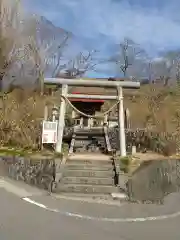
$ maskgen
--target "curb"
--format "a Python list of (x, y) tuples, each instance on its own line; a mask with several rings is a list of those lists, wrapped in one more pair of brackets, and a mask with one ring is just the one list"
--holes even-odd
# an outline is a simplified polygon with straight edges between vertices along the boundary
[(116, 206), (120, 206), (120, 207), (126, 204), (128, 204), (128, 202), (124, 201), (123, 202), (116, 200), (111, 199), (113, 200), (98, 199), (94, 199), (89, 197), (83, 197), (85, 198), (76, 196), (74, 197), (70, 196), (60, 195), (52, 193), (52, 194), (49, 195), (53, 197), (53, 198), (58, 200), (61, 199), (72, 201), (79, 201), (89, 203), (100, 204)]

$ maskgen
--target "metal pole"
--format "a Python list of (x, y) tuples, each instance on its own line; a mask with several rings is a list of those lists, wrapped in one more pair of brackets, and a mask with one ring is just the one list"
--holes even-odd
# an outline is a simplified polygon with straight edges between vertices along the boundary
[(126, 141), (125, 136), (124, 119), (124, 111), (123, 100), (123, 96), (122, 87), (118, 87), (118, 96), (120, 103), (119, 101), (118, 108), (118, 116), (119, 132), (120, 149), (120, 153), (122, 157), (126, 156)]
[(48, 107), (49, 106), (45, 105), (44, 110), (44, 120), (47, 121), (48, 119)]
[[(61, 153), (62, 151), (63, 132), (64, 130), (65, 120), (66, 104), (65, 99), (61, 98), (61, 102), (59, 114), (58, 128), (57, 133), (57, 138), (56, 151), (57, 153)], [(68, 85), (64, 85), (66, 84), (62, 85), (62, 96), (67, 96), (68, 90)]]

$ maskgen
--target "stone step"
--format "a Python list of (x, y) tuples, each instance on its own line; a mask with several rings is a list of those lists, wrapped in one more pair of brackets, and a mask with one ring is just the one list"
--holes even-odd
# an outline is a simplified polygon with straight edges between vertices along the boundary
[(89, 146), (90, 143), (88, 142), (83, 142), (77, 141), (79, 142), (75, 142), (74, 147), (75, 148), (84, 148), (88, 146)]
[(75, 143), (84, 143), (88, 144), (92, 142), (92, 140), (87, 138), (88, 139), (84, 138), (75, 138)]
[(98, 171), (82, 170), (65, 170), (63, 174), (63, 177), (97, 177), (101, 178), (114, 177), (114, 172), (112, 171)]
[(118, 192), (118, 188), (117, 188), (113, 186), (109, 186), (103, 185), (105, 186), (99, 185), (89, 185), (87, 184), (83, 185), (67, 184), (60, 184), (58, 188), (58, 192), (73, 193), (92, 193), (105, 194), (109, 194), (113, 193)]
[(104, 129), (102, 128), (95, 128), (87, 129), (89, 128), (85, 129), (85, 128), (83, 129), (76, 129), (76, 135), (80, 135), (83, 136), (81, 135), (90, 136), (100, 136), (104, 135)]
[(84, 158), (89, 160), (93, 160), (97, 159), (102, 160), (109, 160), (111, 157), (108, 155), (100, 153), (102, 154), (95, 154), (85, 153), (83, 154), (73, 154), (68, 157), (68, 159), (72, 160), (79, 159), (84, 159)]
[(101, 150), (100, 149), (96, 147), (94, 148), (95, 147), (91, 148), (93, 147), (89, 148), (89, 146), (87, 150), (84, 146), (83, 148), (81, 147), (74, 147), (74, 152), (77, 153), (89, 152), (94, 153), (101, 153)]
[(79, 136), (75, 138), (76, 143), (77, 142), (82, 142), (80, 141), (87, 143), (89, 143), (93, 141), (91, 139), (87, 137), (88, 138)]
[(83, 136), (76, 136), (75, 140), (75, 144), (74, 147), (77, 147), (82, 146), (80, 147), (86, 146), (92, 144), (96, 145), (99, 144), (103, 145), (103, 147), (105, 143), (105, 139), (104, 136), (101, 140), (101, 138), (91, 137), (93, 138), (88, 137), (90, 138), (86, 138)]
[(66, 163), (68, 164), (72, 163), (74, 165), (82, 164), (83, 166), (83, 164), (86, 165), (95, 165), (97, 166), (101, 165), (99, 166), (107, 165), (112, 166), (112, 160), (93, 160), (83, 159), (85, 160), (81, 159), (71, 160), (67, 159)]
[(74, 163), (70, 164), (68, 162), (65, 166), (65, 169), (68, 170), (82, 170), (97, 171), (113, 171), (113, 167), (112, 164), (106, 165), (104, 163), (104, 165), (86, 164), (72, 164)]
[(111, 158), (111, 156), (103, 154), (96, 154), (98, 153), (94, 154), (93, 153), (89, 154), (91, 153), (88, 153), (84, 154), (73, 154), (69, 156), (67, 160), (85, 160), (83, 159), (90, 161), (98, 161), (96, 160), (100, 161), (98, 160), (105, 161), (112, 161)]
[(101, 153), (100, 147), (92, 144), (93, 145), (87, 144), (82, 144), (84, 145), (80, 144), (82, 145), (78, 144), (80, 145), (75, 145), (74, 148), (74, 152), (77, 153), (79, 152), (76, 152), (80, 149), (81, 149), (85, 150), (80, 153), (86, 152), (95, 153)]
[(64, 177), (61, 182), (64, 184), (81, 184), (85, 185), (83, 184), (98, 185), (109, 185), (113, 186), (114, 184), (114, 179), (110, 177), (111, 178), (98, 178), (82, 177)]

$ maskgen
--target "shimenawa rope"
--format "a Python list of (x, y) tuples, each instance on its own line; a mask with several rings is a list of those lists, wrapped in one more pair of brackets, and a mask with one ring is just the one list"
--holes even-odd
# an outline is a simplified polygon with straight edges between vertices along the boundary
[(61, 99), (62, 97), (73, 109), (81, 115), (89, 118), (101, 118), (106, 115), (114, 109), (119, 103), (119, 101), (118, 101), (106, 111), (103, 113), (96, 115), (97, 116), (91, 115), (85, 114), (85, 113), (79, 110), (71, 103), (69, 99), (64, 96), (61, 95)]

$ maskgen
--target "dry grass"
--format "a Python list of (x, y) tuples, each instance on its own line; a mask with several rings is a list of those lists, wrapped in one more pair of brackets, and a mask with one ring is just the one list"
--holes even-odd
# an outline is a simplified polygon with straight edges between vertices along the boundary
[(164, 149), (164, 154), (168, 155), (172, 152), (174, 152), (175, 148), (179, 151), (180, 147), (180, 90), (176, 88), (170, 88), (154, 86), (144, 86), (139, 90), (135, 92), (134, 97), (130, 96), (125, 97), (125, 105), (130, 109), (131, 115), (131, 122), (133, 128), (146, 128), (151, 131), (158, 133), (160, 136), (161, 141), (163, 141), (166, 146)]
[(159, 87), (147, 86), (142, 88), (136, 92), (135, 96), (125, 96), (125, 106), (130, 109), (131, 115), (132, 126), (136, 127), (140, 127), (153, 128), (159, 132), (174, 133), (180, 130), (179, 128), (180, 126), (180, 92), (176, 89), (170, 89), (163, 87)]
[(37, 95), (37, 94), (31, 92), (20, 90), (18, 89), (9, 94), (3, 96), (1, 103), (2, 103), (0, 113), (0, 141), (1, 145), (6, 146), (13, 146), (33, 149), (38, 147), (38, 138), (40, 135), (40, 121), (43, 116), (44, 107), (46, 99)]

